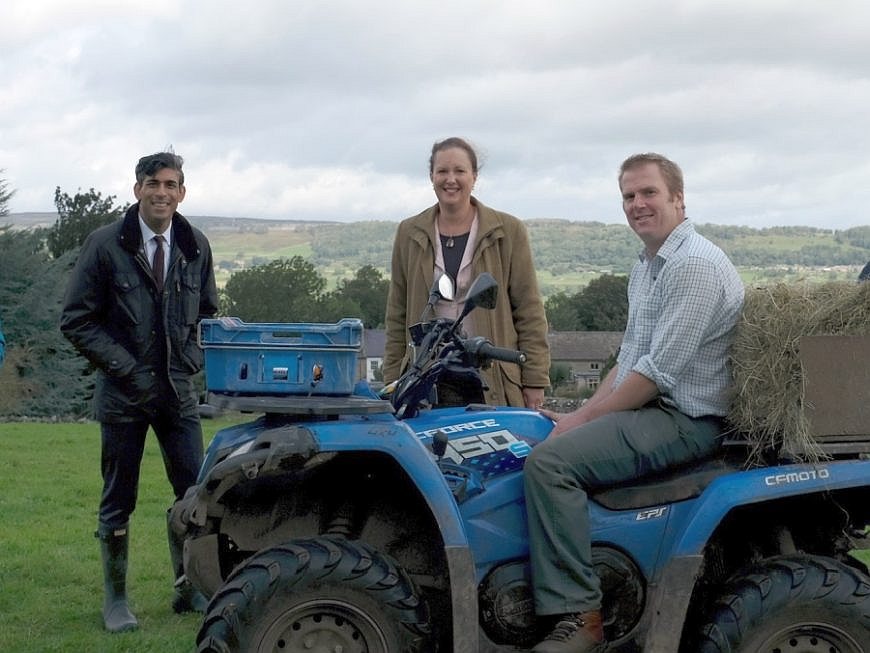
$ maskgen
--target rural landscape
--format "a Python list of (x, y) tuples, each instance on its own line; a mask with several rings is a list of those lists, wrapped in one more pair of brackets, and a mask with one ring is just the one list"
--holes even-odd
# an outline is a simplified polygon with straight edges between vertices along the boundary
[[(75, 255), (73, 250), (47, 263), (26, 262), (33, 257), (20, 249), (21, 235), (31, 229), (51, 228), (53, 214), (6, 215), (7, 227), (0, 227), (0, 294), (10, 356), (0, 374), (0, 408), (10, 409), (10, 397), (19, 401), (0, 425), (0, 441), (7, 453), (0, 462), (0, 508), (11, 526), (0, 568), (4, 594), (0, 602), (0, 649), (27, 652), (90, 650), (112, 653), (150, 651), (169, 653), (192, 650), (200, 619), (195, 615), (175, 615), (170, 608), (172, 574), (167, 561), (163, 514), (171, 499), (157, 445), (149, 439), (142, 471), (141, 499), (134, 522), (135, 555), (130, 570), (130, 594), (143, 628), (138, 632), (113, 636), (102, 631), (99, 611), (101, 590), (98, 550), (93, 535), (99, 486), (99, 427), (87, 419), (68, 420), (51, 418), (51, 405), (62, 405), (73, 388), (70, 379), (83, 372), (80, 358), (63, 353), (56, 327), (56, 313), (64, 275)], [(333, 289), (367, 265), (387, 279), (395, 222), (303, 222), (193, 216), (191, 220), (206, 232), (211, 242), (220, 286), (225, 287), (234, 274), (279, 260), (304, 258)], [(870, 226), (838, 231), (799, 227), (760, 229), (700, 225), (698, 229), (731, 255), (747, 285), (764, 286), (781, 282), (814, 284), (829, 281), (854, 281), (870, 256)], [(576, 294), (604, 275), (621, 276), (629, 270), (639, 250), (635, 236), (625, 225), (533, 219), (527, 222), (544, 298)], [(204, 423), (206, 441), (221, 428), (250, 418), (230, 413)], [(28, 415), (22, 389), (40, 397), (40, 415)], [(870, 551), (859, 551), (857, 557), (870, 563)], [(25, 271), (16, 278), (13, 269)]]
[[(319, 273), (332, 285), (366, 265), (372, 266), (388, 277), (390, 257), (397, 221), (316, 222), (211, 216), (188, 216), (192, 223), (204, 231), (211, 242), (219, 285), (225, 284), (233, 272), (282, 258), (302, 257), (314, 264)], [(787, 226), (758, 229), (740, 226), (726, 226), (700, 223), (697, 230), (720, 246), (734, 262), (746, 283), (765, 283), (781, 281), (822, 281), (854, 279), (870, 258), (870, 225), (843, 230), (832, 230), (809, 227)], [(627, 274), (639, 251), (638, 241), (627, 225), (550, 219), (533, 219), (526, 222), (535, 259), (540, 287), (545, 298), (557, 292), (575, 292), (601, 274)], [(55, 213), (10, 214), (6, 219), (15, 228), (50, 227), (58, 217)]]
[[(227, 279), (237, 267), (261, 264), (280, 257), (287, 258), (297, 255), (310, 260), (331, 283), (350, 276), (363, 265), (371, 265), (387, 276), (396, 222), (380, 221), (341, 223), (304, 223), (248, 219), (202, 218), (191, 218), (209, 237), (212, 244), (219, 281)], [(870, 227), (858, 227), (843, 231), (798, 227), (758, 229), (700, 224), (698, 230), (718, 245), (732, 258), (747, 283), (762, 283), (780, 281), (854, 279), (870, 257)], [(559, 291), (573, 293), (601, 274), (627, 274), (639, 251), (638, 241), (627, 225), (538, 219), (526, 221), (537, 269), (539, 284), (545, 298)]]
[[(368, 328), (382, 328), (389, 280), (391, 254), (396, 221), (302, 221), (213, 216), (188, 216), (210, 239), (220, 296), (220, 314), (254, 322), (334, 322), (343, 317), (360, 317)], [(6, 213), (0, 226), (0, 303), (7, 342), (7, 365), (0, 372), (0, 415), (46, 418), (87, 416), (92, 372), (58, 332), (59, 304), (81, 241), (98, 225), (117, 218), (126, 207), (92, 189), (72, 195), (56, 190), (56, 213)], [(627, 225), (550, 219), (525, 220), (551, 331), (620, 331), (625, 327), (627, 274), (639, 253), (638, 239)], [(854, 282), (870, 257), (870, 225), (838, 230), (791, 226), (760, 229), (700, 223), (696, 229), (721, 247), (732, 259), (746, 285), (755, 287), (781, 283)], [(551, 379), (559, 379), (559, 370), (551, 369)]]

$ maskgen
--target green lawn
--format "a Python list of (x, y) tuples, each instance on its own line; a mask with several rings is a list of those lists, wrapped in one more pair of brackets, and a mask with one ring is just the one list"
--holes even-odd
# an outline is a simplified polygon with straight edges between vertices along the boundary
[[(132, 519), (128, 589), (132, 605), (141, 625), (138, 632), (113, 635), (103, 632), (100, 611), (102, 599), (102, 574), (97, 540), (93, 536), (101, 487), (99, 429), (97, 424), (0, 423), (0, 516), (0, 651), (45, 653), (51, 651), (176, 653), (192, 651), (200, 620), (199, 615), (175, 615), (170, 606), (173, 579), (166, 540), (165, 511), (173, 499), (155, 438), (150, 435), (143, 462), (138, 507)], [(223, 423), (207, 420), (203, 422), (207, 440)]]
[[(170, 607), (172, 576), (166, 543), (165, 511), (172, 498), (155, 438), (149, 437), (143, 464), (138, 508), (131, 522), (131, 546), (128, 585), (132, 606), (140, 622), (140, 631), (118, 635), (104, 633), (101, 620), (102, 580), (97, 541), (93, 537), (101, 483), (99, 471), (99, 432), (97, 424), (0, 423), (0, 513), (2, 520), (0, 540), (0, 651), (37, 653), (79, 651), (103, 653), (142, 652), (176, 653), (192, 651), (200, 620), (198, 615), (175, 616)], [(217, 429), (234, 422), (232, 417), (203, 421), (207, 442)], [(870, 564), (870, 550), (860, 556)]]

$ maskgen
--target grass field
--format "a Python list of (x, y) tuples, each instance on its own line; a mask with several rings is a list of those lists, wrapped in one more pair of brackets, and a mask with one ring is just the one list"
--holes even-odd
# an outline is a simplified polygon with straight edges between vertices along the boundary
[[(132, 519), (128, 589), (132, 605), (141, 625), (139, 632), (111, 635), (103, 631), (100, 611), (103, 593), (101, 565), (97, 540), (93, 536), (101, 487), (99, 429), (97, 424), (0, 423), (0, 517), (0, 651), (16, 653), (77, 652), (114, 653), (129, 652), (190, 653), (201, 618), (197, 615), (175, 615), (170, 606), (173, 579), (166, 540), (165, 511), (173, 500), (156, 440), (150, 435), (143, 462), (138, 507)], [(205, 420), (206, 441), (226, 422)]]
[[(15, 653), (79, 652), (110, 653), (190, 653), (201, 618), (197, 615), (174, 615), (170, 606), (172, 577), (166, 541), (165, 511), (172, 498), (155, 438), (149, 437), (143, 462), (138, 506), (131, 522), (130, 568), (127, 584), (132, 606), (140, 622), (140, 631), (116, 635), (104, 633), (101, 620), (102, 580), (98, 544), (93, 535), (101, 485), (99, 469), (99, 429), (97, 424), (0, 423), (0, 517), (0, 651)], [(229, 417), (202, 422), (207, 442), (217, 429), (239, 420)], [(870, 550), (859, 555), (870, 564)]]

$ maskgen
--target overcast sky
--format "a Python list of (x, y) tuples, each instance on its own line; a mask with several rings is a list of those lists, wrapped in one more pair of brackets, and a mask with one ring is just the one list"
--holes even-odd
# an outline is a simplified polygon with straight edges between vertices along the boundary
[(752, 226), (797, 225), (843, 228), (870, 223), (870, 7), (868, 0), (563, 0), (431, 1), (293, 0), (5, 0), (0, 7), (0, 175), (15, 192), (10, 211), (51, 211), (55, 186), (70, 194), (92, 188), (123, 203), (132, 200), (133, 168), (138, 157), (171, 146), (185, 158), (187, 196), (180, 210), (186, 214), (293, 219), (400, 220), (435, 202), (427, 172), (431, 143), (452, 135), (467, 137), (479, 150), (483, 163), (475, 193), (482, 202), (521, 217), (622, 222), (616, 174), (622, 159), (638, 151), (658, 151), (677, 161), (685, 171), (687, 212), (695, 222)]

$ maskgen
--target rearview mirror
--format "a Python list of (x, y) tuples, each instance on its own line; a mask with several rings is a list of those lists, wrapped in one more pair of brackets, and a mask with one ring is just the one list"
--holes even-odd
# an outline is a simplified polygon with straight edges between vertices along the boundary
[(437, 291), (443, 299), (450, 301), (454, 300), (454, 295), (455, 291), (452, 279), (447, 273), (440, 275), (436, 282)]
[(469, 289), (464, 301), (464, 306), (461, 314), (457, 322), (462, 320), (470, 311), (477, 307), (488, 309), (493, 309), (496, 307), (498, 292), (498, 285), (494, 277), (489, 272), (482, 272), (474, 281)]
[(432, 310), (437, 302), (442, 299), (452, 301), (454, 297), (455, 291), (453, 282), (451, 278), (448, 274), (444, 273), (434, 280), (433, 284), (430, 290), (428, 301), (421, 314), (420, 321), (424, 321), (429, 311)]

